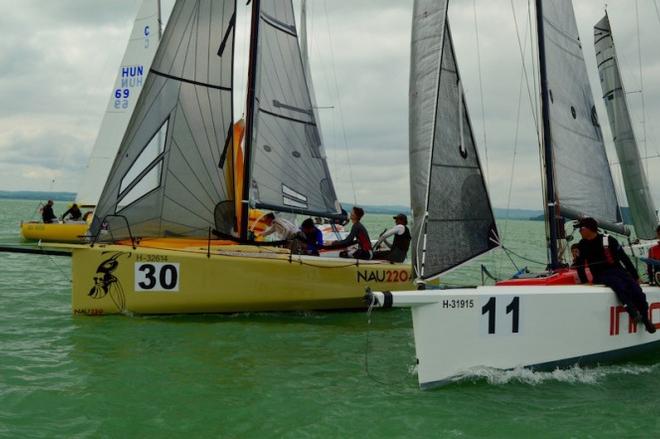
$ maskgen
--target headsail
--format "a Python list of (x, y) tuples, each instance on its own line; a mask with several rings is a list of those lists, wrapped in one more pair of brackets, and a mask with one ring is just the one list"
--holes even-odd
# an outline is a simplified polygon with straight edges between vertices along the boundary
[(544, 0), (543, 5), (543, 30), (545, 49), (552, 155), (553, 155), (556, 195), (559, 202), (559, 211), (562, 216), (573, 218), (585, 215), (596, 218), (600, 224), (615, 231), (623, 232), (622, 220), (600, 126), (589, 81), (571, 0)]
[(495, 247), (496, 226), (482, 172), (462, 89), (447, 17), (447, 1), (429, 0), (416, 0), (414, 4), (410, 88), (410, 159), (411, 201), (414, 215), (413, 258), (417, 276), (422, 279), (432, 278)]
[(258, 38), (254, 71), (254, 100), (247, 105), (252, 109), (252, 122), (248, 119), (246, 143), (250, 184), (249, 201), (255, 207), (297, 213), (332, 217), (341, 213), (327, 164), (325, 151), (322, 145), (300, 49), (291, 0), (270, 0), (254, 4), (261, 4), (258, 14)]
[[(134, 236), (207, 236), (210, 227), (227, 232), (234, 226), (233, 189), (225, 178), (224, 167), (232, 158), (233, 107), (232, 100), (235, 14), (236, 0), (178, 0), (175, 5), (151, 69), (112, 168), (96, 211), (91, 233), (95, 234), (102, 228), (107, 228), (111, 239), (128, 237), (127, 221)], [(109, 217), (116, 214), (126, 218)]]
[(77, 203), (82, 206), (96, 206), (125, 131), (157, 49), (160, 37), (160, 0), (143, 0), (134, 23), (132, 31), (112, 91), (88, 164), (83, 176), (76, 199)]
[(622, 172), (626, 194), (631, 211), (633, 222), (637, 237), (645, 239), (655, 239), (658, 220), (645, 173), (640, 156), (626, 99), (626, 95), (618, 65), (617, 57), (608, 16), (606, 15), (594, 26), (594, 42), (603, 96), (614, 141)]

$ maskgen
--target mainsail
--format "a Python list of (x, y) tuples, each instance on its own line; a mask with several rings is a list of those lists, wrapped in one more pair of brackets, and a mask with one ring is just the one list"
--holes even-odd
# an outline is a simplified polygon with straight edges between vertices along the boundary
[(654, 239), (656, 235), (657, 216), (640, 156), (626, 99), (626, 95), (619, 68), (609, 20), (607, 14), (594, 26), (594, 41), (602, 91), (612, 133), (623, 176), (625, 190), (637, 237), (645, 239)]
[(143, 0), (132, 29), (128, 44), (117, 75), (109, 102), (104, 115), (94, 147), (82, 179), (76, 199), (77, 203), (82, 206), (96, 206), (125, 131), (141, 91), (147, 74), (157, 49), (160, 36), (160, 0)]
[(233, 190), (224, 175), (224, 168), (232, 159), (233, 67), (236, 0), (178, 0), (175, 5), (145, 84), (100, 199), (90, 233), (94, 235), (106, 228), (110, 239), (127, 238), (129, 225), (133, 236), (147, 237), (164, 236), (208, 236), (210, 227), (229, 232), (234, 225)]
[(561, 216), (575, 218), (586, 215), (596, 218), (602, 226), (623, 233), (620, 211), (591, 90), (571, 0), (544, 0), (543, 5), (543, 29), (547, 74), (548, 102), (555, 189)]
[(418, 279), (430, 279), (495, 247), (496, 227), (480, 164), (462, 88), (447, 16), (447, 1), (431, 0), (415, 0), (413, 15), (410, 91), (410, 163), (411, 201), (414, 219), (413, 242), (413, 262)]
[(322, 144), (301, 54), (291, 0), (271, 0), (254, 3), (259, 18), (253, 25), (253, 32), (257, 32), (256, 55), (252, 61), (254, 95), (249, 97), (248, 107), (253, 114), (248, 114), (246, 152), (250, 204), (254, 207), (294, 213), (332, 217), (340, 214), (340, 208), (327, 164), (325, 151)]

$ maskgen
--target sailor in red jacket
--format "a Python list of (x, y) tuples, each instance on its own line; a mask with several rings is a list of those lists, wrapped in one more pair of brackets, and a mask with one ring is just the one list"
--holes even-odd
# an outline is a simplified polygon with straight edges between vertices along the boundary
[[(660, 285), (660, 268), (656, 265), (648, 263), (647, 266), (649, 281), (650, 284)], [(648, 258), (657, 262), (660, 263), (660, 224), (656, 229), (656, 238), (658, 239), (658, 243), (654, 246), (649, 249)]]

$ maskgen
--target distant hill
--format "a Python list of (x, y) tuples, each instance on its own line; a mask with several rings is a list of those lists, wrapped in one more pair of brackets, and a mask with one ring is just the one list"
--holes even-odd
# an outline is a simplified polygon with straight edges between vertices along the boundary
[[(622, 205), (621, 210), (624, 224), (628, 224), (628, 225), (632, 224), (632, 217), (630, 212), (630, 208)], [(528, 218), (534, 221), (545, 221), (545, 216), (542, 212), (541, 214), (533, 217)]]
[(543, 212), (539, 210), (527, 209), (509, 209), (508, 211), (504, 208), (494, 208), (494, 212), (496, 219), (501, 219), (524, 220), (528, 220), (539, 215), (543, 216)]
[(75, 200), (76, 193), (66, 192), (29, 191), (0, 191), (0, 199), (12, 199), (35, 200), (48, 200), (50, 199), (56, 201), (71, 201)]

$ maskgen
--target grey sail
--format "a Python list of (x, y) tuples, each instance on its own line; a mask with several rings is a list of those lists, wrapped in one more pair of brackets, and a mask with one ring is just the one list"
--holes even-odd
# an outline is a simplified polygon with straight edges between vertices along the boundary
[(300, 31), (300, 44), (303, 68), (304, 70), (313, 109), (320, 140), (323, 145), (323, 137), (320, 120), (313, 82), (309, 57), (309, 39), (307, 29), (307, 0), (301, 0)]
[(495, 222), (480, 164), (462, 88), (447, 16), (447, 1), (415, 0), (413, 15), (410, 97), (410, 162), (411, 200), (414, 216), (413, 257), (417, 278), (430, 279), (475, 257), (497, 246)]
[(648, 239), (654, 239), (656, 235), (657, 217), (654, 205), (638, 148), (626, 99), (626, 95), (619, 68), (608, 15), (606, 15), (594, 26), (594, 42), (604, 102), (607, 109), (608, 117), (623, 177), (626, 195), (630, 209), (636, 234), (639, 238)]
[(258, 22), (258, 42), (254, 67), (255, 71), (254, 101), (247, 106), (253, 110), (253, 125), (249, 141), (250, 203), (254, 207), (309, 215), (336, 216), (341, 212), (327, 163), (325, 151), (322, 144), (301, 53), (291, 0), (269, 0), (261, 3)]
[(616, 231), (622, 231), (620, 211), (591, 90), (571, 0), (544, 0), (543, 5), (544, 39), (546, 52), (547, 78), (549, 101), (549, 114), (556, 192), (560, 215), (570, 218), (590, 216), (598, 220), (600, 224)]
[(230, 229), (234, 222), (233, 203), (233, 177), (226, 175), (226, 149), (231, 147), (235, 0), (177, 0), (149, 73), (100, 199), (91, 230), (93, 235), (106, 228), (108, 233), (102, 235), (114, 240), (128, 237), (128, 226), (134, 236), (147, 237), (170, 236), (208, 236), (209, 228)]

